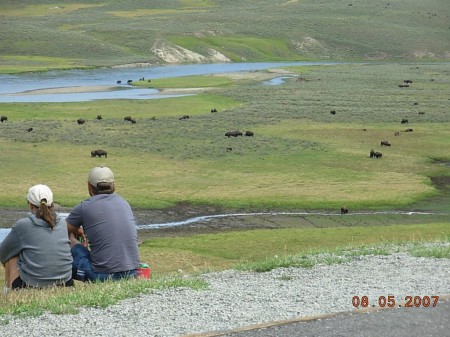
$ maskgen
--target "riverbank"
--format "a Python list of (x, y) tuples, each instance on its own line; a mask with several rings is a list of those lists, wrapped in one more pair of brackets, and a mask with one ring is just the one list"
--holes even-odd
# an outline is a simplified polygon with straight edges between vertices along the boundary
[[(190, 236), (200, 234), (206, 234), (257, 229), (296, 228), (324, 228), (360, 226), (364, 227), (397, 225), (399, 224), (408, 225), (432, 223), (447, 223), (449, 213), (444, 211), (426, 211), (417, 209), (405, 210), (372, 211), (364, 210), (352, 210), (347, 214), (341, 215), (339, 210), (278, 210), (256, 209), (228, 209), (221, 207), (209, 205), (193, 205), (185, 203), (181, 203), (175, 206), (163, 209), (133, 209), (138, 227), (139, 242), (143, 242), (149, 238)], [(18, 219), (28, 216), (28, 209), (0, 208), (0, 229), (9, 229)], [(65, 214), (70, 212), (71, 208), (63, 207), (57, 207), (58, 212)]]

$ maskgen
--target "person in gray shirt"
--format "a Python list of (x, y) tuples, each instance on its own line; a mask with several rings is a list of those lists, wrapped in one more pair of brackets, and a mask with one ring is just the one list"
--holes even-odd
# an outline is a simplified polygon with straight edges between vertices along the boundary
[(67, 229), (64, 219), (54, 211), (53, 194), (49, 187), (45, 185), (39, 184), (30, 188), (27, 195), (27, 200), (31, 213), (29, 217), (18, 220), (4, 240), (0, 244), (0, 260), (5, 268), (5, 278), (6, 290), (32, 287), (37, 288), (42, 288), (56, 285), (61, 286), (73, 286), (72, 271), (72, 259)]
[[(88, 178), (88, 189), (90, 197), (74, 207), (66, 219), (71, 245), (71, 251), (73, 258), (73, 278), (82, 281), (96, 281), (115, 280), (127, 277), (136, 277), (140, 261), (137, 239), (137, 230), (134, 215), (128, 202), (115, 192), (115, 182), (113, 172), (107, 167), (94, 167), (90, 172)], [(86, 236), (89, 249), (79, 242), (78, 235)]]

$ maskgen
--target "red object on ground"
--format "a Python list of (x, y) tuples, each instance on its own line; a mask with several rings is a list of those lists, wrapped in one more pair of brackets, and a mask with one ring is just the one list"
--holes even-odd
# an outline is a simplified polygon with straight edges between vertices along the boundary
[(137, 270), (137, 277), (140, 278), (149, 279), (151, 276), (151, 268), (148, 266), (140, 266)]

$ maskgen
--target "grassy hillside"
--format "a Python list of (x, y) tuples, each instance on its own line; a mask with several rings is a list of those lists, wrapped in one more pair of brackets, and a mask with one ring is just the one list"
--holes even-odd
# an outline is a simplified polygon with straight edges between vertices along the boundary
[(2, 33), (0, 39), (0, 72), (24, 71), (54, 68), (80, 67), (142, 62), (158, 63), (175, 62), (242, 61), (320, 59), (334, 60), (349, 59), (397, 59), (432, 60), (449, 58), (450, 32), (449, 20), (450, 4), (447, 0), (376, 1), (368, 0), (349, 1), (331, 0), (275, 1), (271, 0), (253, 1), (198, 0), (158, 1), (139, 0), (123, 2), (115, 1), (51, 1), (35, 0), (24, 2), (0, 1), (0, 25)]

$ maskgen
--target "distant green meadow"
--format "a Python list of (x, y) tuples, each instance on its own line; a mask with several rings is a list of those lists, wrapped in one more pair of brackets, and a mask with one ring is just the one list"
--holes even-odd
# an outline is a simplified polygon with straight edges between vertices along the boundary
[[(330, 209), (345, 205), (354, 209), (392, 209), (406, 206), (441, 193), (431, 182), (430, 177), (449, 176), (450, 146), (450, 63), (381, 64), (366, 64), (285, 68), (294, 73), (284, 84), (276, 86), (263, 85), (260, 78), (268, 75), (266, 71), (255, 72), (244, 80), (227, 74), (173, 79), (135, 82), (140, 85), (158, 88), (208, 88), (192, 96), (146, 100), (118, 100), (70, 103), (0, 103), (1, 114), (8, 116), (8, 121), (0, 124), (1, 168), (3, 178), (0, 206), (22, 206), (27, 188), (36, 183), (46, 183), (54, 190), (56, 203), (71, 207), (86, 197), (86, 177), (92, 166), (107, 165), (115, 172), (118, 192), (127, 198), (134, 207), (157, 208), (172, 206), (180, 202), (218, 205), (233, 208), (300, 209)], [(254, 131), (254, 137), (226, 137), (224, 133), (231, 130)], [(108, 158), (91, 158), (90, 151), (101, 148), (108, 152)], [(382, 153), (382, 159), (369, 158), (371, 148)], [(129, 115), (136, 119), (136, 125), (123, 121), (123, 117)], [(414, 81), (408, 89), (398, 87), (407, 79)], [(392, 146), (386, 147), (379, 145), (382, 140), (388, 140)], [(77, 118), (87, 119), (84, 125), (77, 125)], [(402, 118), (408, 118), (409, 124), (400, 124)], [(180, 120), (182, 115), (189, 115), (190, 119)], [(410, 127), (414, 132), (405, 132)]]
[[(108, 0), (97, 2), (86, 2), (30, 0), (25, 2), (1, 2), (0, 13), (2, 24), (2, 43), (0, 51), (0, 73), (7, 73), (104, 66), (141, 62), (164, 64), (166, 60), (157, 53), (166, 48), (181, 48), (205, 57), (210, 63), (212, 54), (219, 53), (233, 62), (304, 60), (416, 60), (425, 61), (448, 60), (449, 30), (448, 18), (446, 14), (450, 12), (450, 2), (443, 0), (410, 0), (406, 2), (389, 3), (384, 1), (360, 0), (356, 3), (333, 0), (322, 2), (313, 0), (291, 1), (261, 0), (257, 2), (244, 0), (238, 2), (209, 0), (158, 1), (136, 0), (128, 3)], [(181, 58), (180, 62), (190, 63), (188, 59)]]

